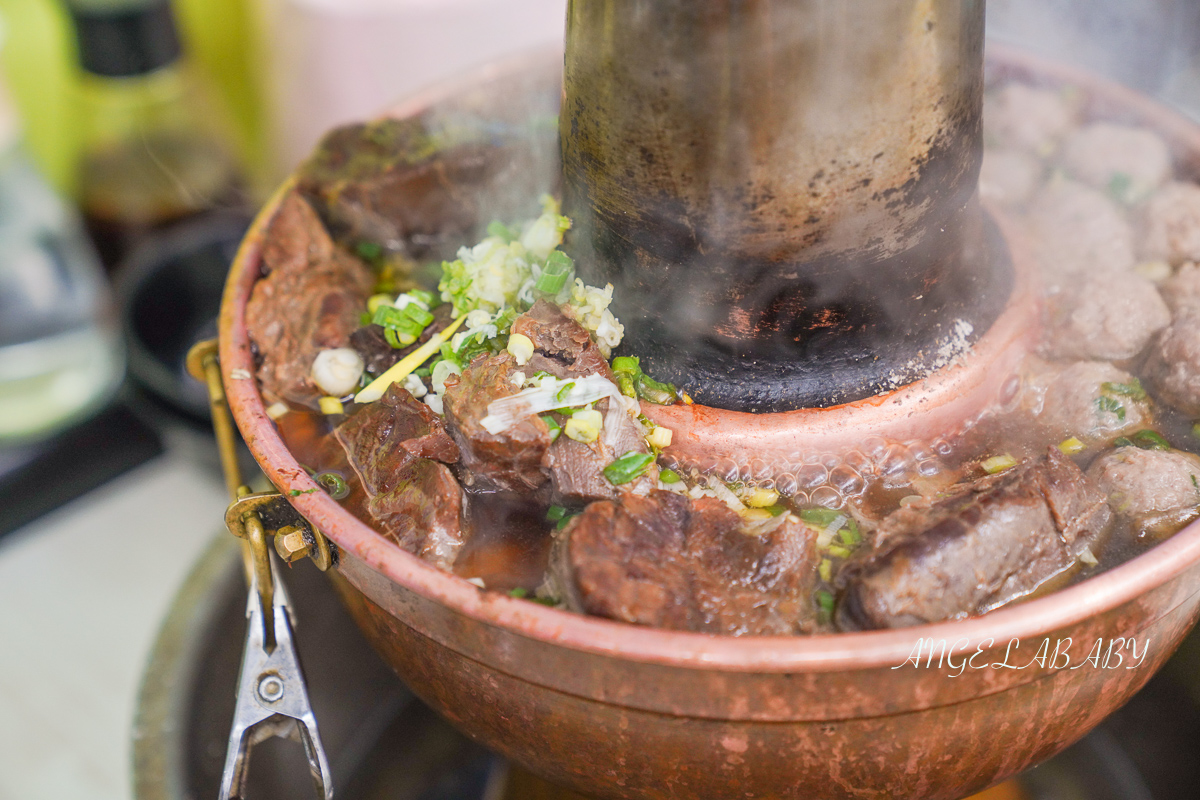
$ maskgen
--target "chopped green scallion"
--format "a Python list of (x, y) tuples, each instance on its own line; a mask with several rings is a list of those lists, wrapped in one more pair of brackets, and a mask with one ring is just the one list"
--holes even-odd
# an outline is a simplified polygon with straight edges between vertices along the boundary
[(637, 394), (639, 398), (658, 405), (672, 405), (679, 399), (676, 387), (671, 384), (657, 381), (643, 373), (635, 379)]
[(1153, 450), (1167, 451), (1171, 449), (1171, 445), (1165, 438), (1155, 431), (1146, 429), (1133, 434), (1131, 438), (1133, 444), (1142, 449)]
[(1115, 414), (1118, 420), (1122, 422), (1126, 419), (1126, 411), (1123, 405), (1112, 397), (1107, 396), (1103, 396), (1096, 399), (1095, 403), (1098, 413), (1110, 413)]
[(1138, 378), (1133, 378), (1127, 383), (1120, 383), (1106, 382), (1101, 385), (1101, 389), (1103, 393), (1128, 397), (1134, 400), (1142, 400), (1147, 397), (1146, 393)]
[(1127, 437), (1119, 437), (1113, 441), (1114, 447), (1126, 447), (1133, 446), (1134, 443)]
[(664, 468), (660, 470), (659, 479), (663, 484), (672, 484), (680, 482), (681, 479), (677, 472), (668, 468)]
[(574, 262), (568, 255), (559, 250), (554, 250), (549, 255), (544, 268), (535, 285), (535, 291), (550, 296), (557, 295), (564, 287), (574, 274)]
[(641, 373), (638, 358), (634, 357), (623, 356), (613, 359), (612, 367), (619, 390), (627, 397), (637, 398), (636, 380)]
[(401, 309), (388, 305), (377, 306), (372, 322), (383, 327), (386, 340), (390, 346), (397, 349), (406, 347), (416, 342), (433, 318), (431, 314), (415, 304), (411, 303)]
[(385, 339), (390, 346), (395, 349), (402, 349), (416, 342), (418, 337), (412, 333), (399, 330), (399, 329), (389, 327), (384, 329), (384, 335)]
[(826, 528), (834, 522), (837, 518), (846, 516), (838, 510), (821, 507), (802, 509), (799, 513), (800, 518), (804, 522), (822, 529)]
[(672, 405), (679, 399), (678, 390), (674, 385), (657, 381), (645, 374), (640, 367), (640, 361), (637, 357), (623, 356), (612, 360), (612, 368), (619, 388), (623, 394), (660, 405)]
[(549, 430), (551, 443), (558, 438), (562, 431), (562, 425), (556, 418), (548, 414), (546, 415), (541, 415), (540, 418), (546, 425)]
[(815, 593), (820, 612), (821, 619), (824, 623), (828, 623), (832, 621), (835, 605), (833, 595), (829, 592), (822, 589)]
[(563, 386), (556, 395), (555, 399), (559, 402), (564, 402), (576, 384), (572, 381)]
[(382, 326), (386, 328), (390, 327), (394, 328), (404, 323), (407, 319), (402, 310), (390, 305), (381, 305), (377, 307), (372, 319), (374, 324)]
[(569, 512), (564, 506), (552, 505), (547, 509), (546, 516), (547, 521), (559, 521)]
[(508, 591), (508, 596), (517, 599), (526, 599), (529, 595), (528, 590), (523, 587), (518, 587)]
[(631, 482), (643, 474), (653, 462), (655, 458), (652, 453), (643, 453), (635, 451), (630, 451), (612, 462), (603, 469), (603, 473), (612, 485), (621, 485)]
[(350, 489), (348, 484), (344, 477), (340, 473), (333, 471), (326, 471), (317, 474), (314, 479), (334, 500), (341, 500), (347, 497), (350, 493)]
[(428, 308), (433, 308), (435, 301), (435, 296), (429, 291), (418, 289), (414, 289), (407, 292), (409, 296), (423, 304)]
[(566, 282), (567, 274), (554, 275), (545, 272), (537, 279), (535, 286), (535, 291), (544, 295), (551, 296), (557, 295), (562, 289)]
[(383, 250), (382, 246), (376, 243), (367, 241), (359, 241), (355, 247), (355, 251), (358, 256), (369, 262), (376, 262), (383, 256)]
[(429, 325), (434, 319), (434, 315), (416, 303), (410, 303), (401, 310), (404, 315), (423, 328)]
[(855, 519), (849, 519), (844, 527), (839, 533), (841, 540), (848, 546), (852, 548), (861, 543), (861, 535)]

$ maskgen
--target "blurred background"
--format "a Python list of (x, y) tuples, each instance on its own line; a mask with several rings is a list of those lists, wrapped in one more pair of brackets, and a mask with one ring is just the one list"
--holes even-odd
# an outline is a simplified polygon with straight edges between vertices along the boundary
[[(566, 0), (0, 0), (0, 609), (0, 798), (131, 798), (130, 744), (136, 692), (156, 631), (179, 584), (219, 528), (225, 502), (202, 389), (184, 375), (183, 357), (192, 342), (215, 334), (215, 318), (227, 266), (256, 207), (331, 126), (376, 114), (400, 97), (485, 62), (534, 47), (561, 44)], [(1083, 66), (1158, 96), (1200, 118), (1199, 75), (1200, 5), (1192, 0), (989, 0), (989, 34)]]
[[(148, 440), (205, 424), (206, 399), (182, 373), (182, 355), (193, 341), (210, 333), (226, 265), (254, 208), (331, 126), (371, 115), (422, 87), (508, 53), (561, 41), (566, 0), (0, 0), (0, 281), (0, 494), (7, 488), (18, 498), (0, 511), (0, 536), (155, 450)], [(53, 448), (54, 435), (100, 413), (125, 445), (99, 457), (113, 463), (87, 466), (74, 445), (69, 465), (34, 469), (36, 492), (26, 490), (21, 474)]]
[(134, 701), (151, 647), (174, 593), (219, 528), (226, 503), (209, 426), (206, 393), (184, 373), (183, 357), (192, 342), (215, 335), (215, 319), (227, 266), (256, 207), (331, 126), (369, 116), (422, 87), (508, 54), (561, 43), (566, 0), (0, 0), (0, 608), (0, 777), (0, 798), (130, 798)]

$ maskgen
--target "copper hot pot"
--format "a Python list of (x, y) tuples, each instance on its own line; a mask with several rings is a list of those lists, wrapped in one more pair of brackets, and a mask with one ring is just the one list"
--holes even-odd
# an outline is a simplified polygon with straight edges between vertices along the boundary
[[(341, 595), (374, 647), (419, 696), (471, 737), (552, 781), (595, 796), (619, 798), (805, 798), (896, 797), (955, 798), (982, 789), (1051, 756), (1077, 740), (1133, 695), (1166, 660), (1200, 614), (1200, 524), (1193, 524), (1142, 556), (1076, 586), (978, 618), (908, 629), (808, 637), (722, 637), (648, 629), (585, 617), (482, 590), (401, 550), (317, 488), (286, 447), (262, 406), (244, 317), (248, 298), (258, 277), (263, 236), (286, 188), (260, 211), (229, 274), (220, 320), (220, 361), (228, 400), (240, 431), (262, 469), (295, 507), (341, 548), (335, 579)], [(392, 109), (390, 116), (454, 119), (456, 124), (482, 127), (506, 116), (512, 96), (534, 97), (533, 106), (555, 111), (560, 91), (561, 55), (548, 53), (487, 70)], [(1151, 126), (1167, 137), (1182, 163), (1200, 159), (1200, 134), (1188, 121), (1132, 92), (1009, 52), (992, 50), (992, 69), (1037, 80), (1082, 84), (1097, 103)], [(952, 656), (927, 662), (932, 643)], [(1052, 655), (1068, 646), (1069, 667)], [(1099, 659), (1085, 661), (1099, 641)], [(1044, 645), (1049, 657), (1033, 660)]]

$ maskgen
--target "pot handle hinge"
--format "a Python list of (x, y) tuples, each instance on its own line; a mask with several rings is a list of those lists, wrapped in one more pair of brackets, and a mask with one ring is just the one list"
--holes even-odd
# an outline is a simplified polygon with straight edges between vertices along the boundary
[[(226, 524), (234, 535), (250, 542), (250, 549), (256, 547), (245, 522), (252, 513), (263, 521), (265, 536), (274, 537), (275, 552), (289, 564), (307, 555), (322, 572), (337, 564), (338, 556), (337, 547), (309, 522), (277, 491), (253, 494), (243, 483), (237, 456), (235, 430), (230, 416), (220, 375), (216, 340), (205, 340), (193, 346), (186, 357), (189, 374), (207, 385), (214, 431), (227, 488), (233, 501), (226, 513)], [(253, 562), (247, 557), (247, 578), (254, 572)]]

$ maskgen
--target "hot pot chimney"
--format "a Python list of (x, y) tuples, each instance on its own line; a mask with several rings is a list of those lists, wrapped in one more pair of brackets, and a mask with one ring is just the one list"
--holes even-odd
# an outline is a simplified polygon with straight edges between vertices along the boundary
[(570, 242), (583, 276), (593, 283), (613, 282), (629, 348), (653, 376), (686, 385), (699, 403), (732, 410), (774, 411), (827, 406), (871, 396), (923, 377), (985, 332), (1007, 302), (1012, 273), (984, 242), (996, 239), (975, 198), (982, 148), (984, 2), (980, 0), (742, 0), (574, 0), (569, 4), (561, 133), (566, 212), (577, 221)]

